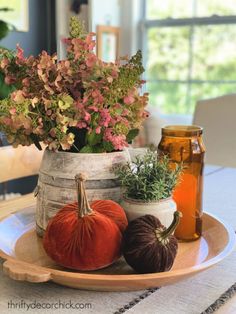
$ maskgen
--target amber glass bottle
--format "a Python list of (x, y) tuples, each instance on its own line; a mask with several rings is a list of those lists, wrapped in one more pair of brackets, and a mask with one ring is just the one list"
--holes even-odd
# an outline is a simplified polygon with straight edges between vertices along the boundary
[(197, 240), (201, 236), (202, 230), (202, 203), (203, 181), (203, 173), (205, 149), (202, 138), (202, 133), (203, 129), (198, 126), (172, 125), (162, 128), (162, 138), (158, 146), (158, 152), (168, 154), (171, 160), (171, 166), (175, 167), (175, 163), (183, 162), (184, 169), (180, 179), (180, 182), (174, 191), (173, 196), (174, 200), (176, 201), (178, 210), (182, 212), (183, 217), (181, 219), (180, 223), (175, 232), (175, 236), (180, 240), (187, 241)]

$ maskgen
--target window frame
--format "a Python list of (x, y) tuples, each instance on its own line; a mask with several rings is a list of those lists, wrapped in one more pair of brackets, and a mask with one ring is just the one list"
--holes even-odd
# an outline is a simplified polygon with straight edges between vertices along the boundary
[[(143, 54), (143, 63), (145, 68), (147, 68), (147, 62), (148, 32), (149, 28), (159, 28), (188, 26), (193, 28), (189, 31), (193, 33), (193, 29), (195, 26), (222, 25), (227, 25), (232, 24), (236, 25), (236, 15), (227, 15), (223, 16), (219, 15), (213, 15), (205, 17), (195, 17), (195, 16), (187, 18), (175, 18), (153, 19), (148, 19), (146, 10), (147, 6), (147, 0), (142, 0), (141, 5), (141, 18), (139, 27), (141, 31), (139, 40)], [(206, 83), (211, 84), (236, 84), (236, 80), (204, 80), (194, 79), (190, 76), (184, 80), (177, 80), (155, 79), (149, 80), (145, 77), (143, 78), (151, 82), (158, 83), (180, 83), (187, 84), (186, 101), (189, 101), (191, 97), (190, 93), (192, 84), (202, 84)], [(191, 42), (191, 38), (189, 38), (189, 60), (188, 71), (192, 64), (194, 55), (193, 46)], [(155, 107), (155, 104), (151, 104), (151, 106)]]

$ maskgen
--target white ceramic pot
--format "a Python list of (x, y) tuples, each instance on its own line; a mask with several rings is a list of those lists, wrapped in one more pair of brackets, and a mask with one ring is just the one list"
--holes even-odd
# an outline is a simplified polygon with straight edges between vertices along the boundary
[(168, 227), (171, 223), (173, 219), (173, 214), (176, 210), (176, 205), (175, 201), (171, 198), (169, 198), (159, 201), (149, 202), (145, 202), (141, 200), (123, 198), (121, 202), (121, 205), (124, 209), (126, 213), (128, 221), (131, 221), (141, 216), (148, 214), (152, 215), (158, 218), (165, 227)]

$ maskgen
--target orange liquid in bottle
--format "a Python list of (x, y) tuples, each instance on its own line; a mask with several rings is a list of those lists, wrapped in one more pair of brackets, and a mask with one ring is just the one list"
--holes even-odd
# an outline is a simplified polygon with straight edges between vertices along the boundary
[(182, 212), (181, 222), (178, 226), (175, 232), (175, 236), (180, 239), (183, 238), (192, 240), (194, 238), (198, 238), (200, 234), (198, 234), (200, 230), (196, 230), (196, 216), (197, 202), (196, 198), (197, 186), (197, 181), (194, 175), (188, 174), (183, 174), (181, 177), (181, 182), (176, 188), (173, 194), (173, 198), (177, 204), (178, 210)]
[(202, 128), (195, 126), (169, 126), (162, 129), (162, 138), (159, 144), (158, 149), (160, 153), (168, 154), (171, 160), (171, 167), (175, 167), (175, 164), (182, 162), (184, 167), (180, 180), (173, 193), (173, 198), (177, 204), (177, 208), (183, 215), (175, 232), (175, 236), (180, 240), (185, 241), (190, 241), (198, 239), (201, 235), (202, 231), (202, 222), (201, 218), (202, 214), (202, 200), (203, 178), (203, 170), (204, 164), (203, 162), (205, 149), (203, 144), (201, 135), (202, 131)]

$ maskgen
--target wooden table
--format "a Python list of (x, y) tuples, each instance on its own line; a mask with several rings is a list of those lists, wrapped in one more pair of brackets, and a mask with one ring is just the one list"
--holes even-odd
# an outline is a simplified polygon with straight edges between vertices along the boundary
[[(220, 263), (206, 271), (195, 276), (189, 279), (170, 286), (142, 291), (130, 292), (125, 293), (82, 291), (58, 286), (54, 283), (38, 284), (33, 284), (14, 281), (5, 276), (0, 269), (0, 312), (18, 313), (23, 310), (11, 308), (10, 311), (8, 302), (14, 300), (19, 303), (22, 300), (26, 302), (41, 301), (52, 302), (56, 300), (79, 302), (83, 305), (87, 303), (91, 303), (93, 307), (81, 309), (81, 313), (118, 313), (137, 314), (141, 313), (150, 314), (160, 313), (167, 314), (184, 314), (211, 313), (214, 311), (219, 314), (230, 314), (236, 313), (236, 297), (234, 293), (236, 289), (236, 250), (230, 256)], [(236, 169), (225, 168), (213, 166), (206, 166), (205, 171), (204, 194), (204, 210), (215, 215), (224, 220), (229, 222), (236, 231)], [(0, 218), (11, 212), (24, 208), (35, 203), (34, 196), (30, 195), (16, 200), (12, 200), (8, 204), (0, 203)], [(58, 309), (53, 311), (55, 313), (73, 313), (73, 310)], [(43, 313), (41, 309), (27, 310), (28, 313)], [(226, 303), (219, 307), (222, 302)]]

